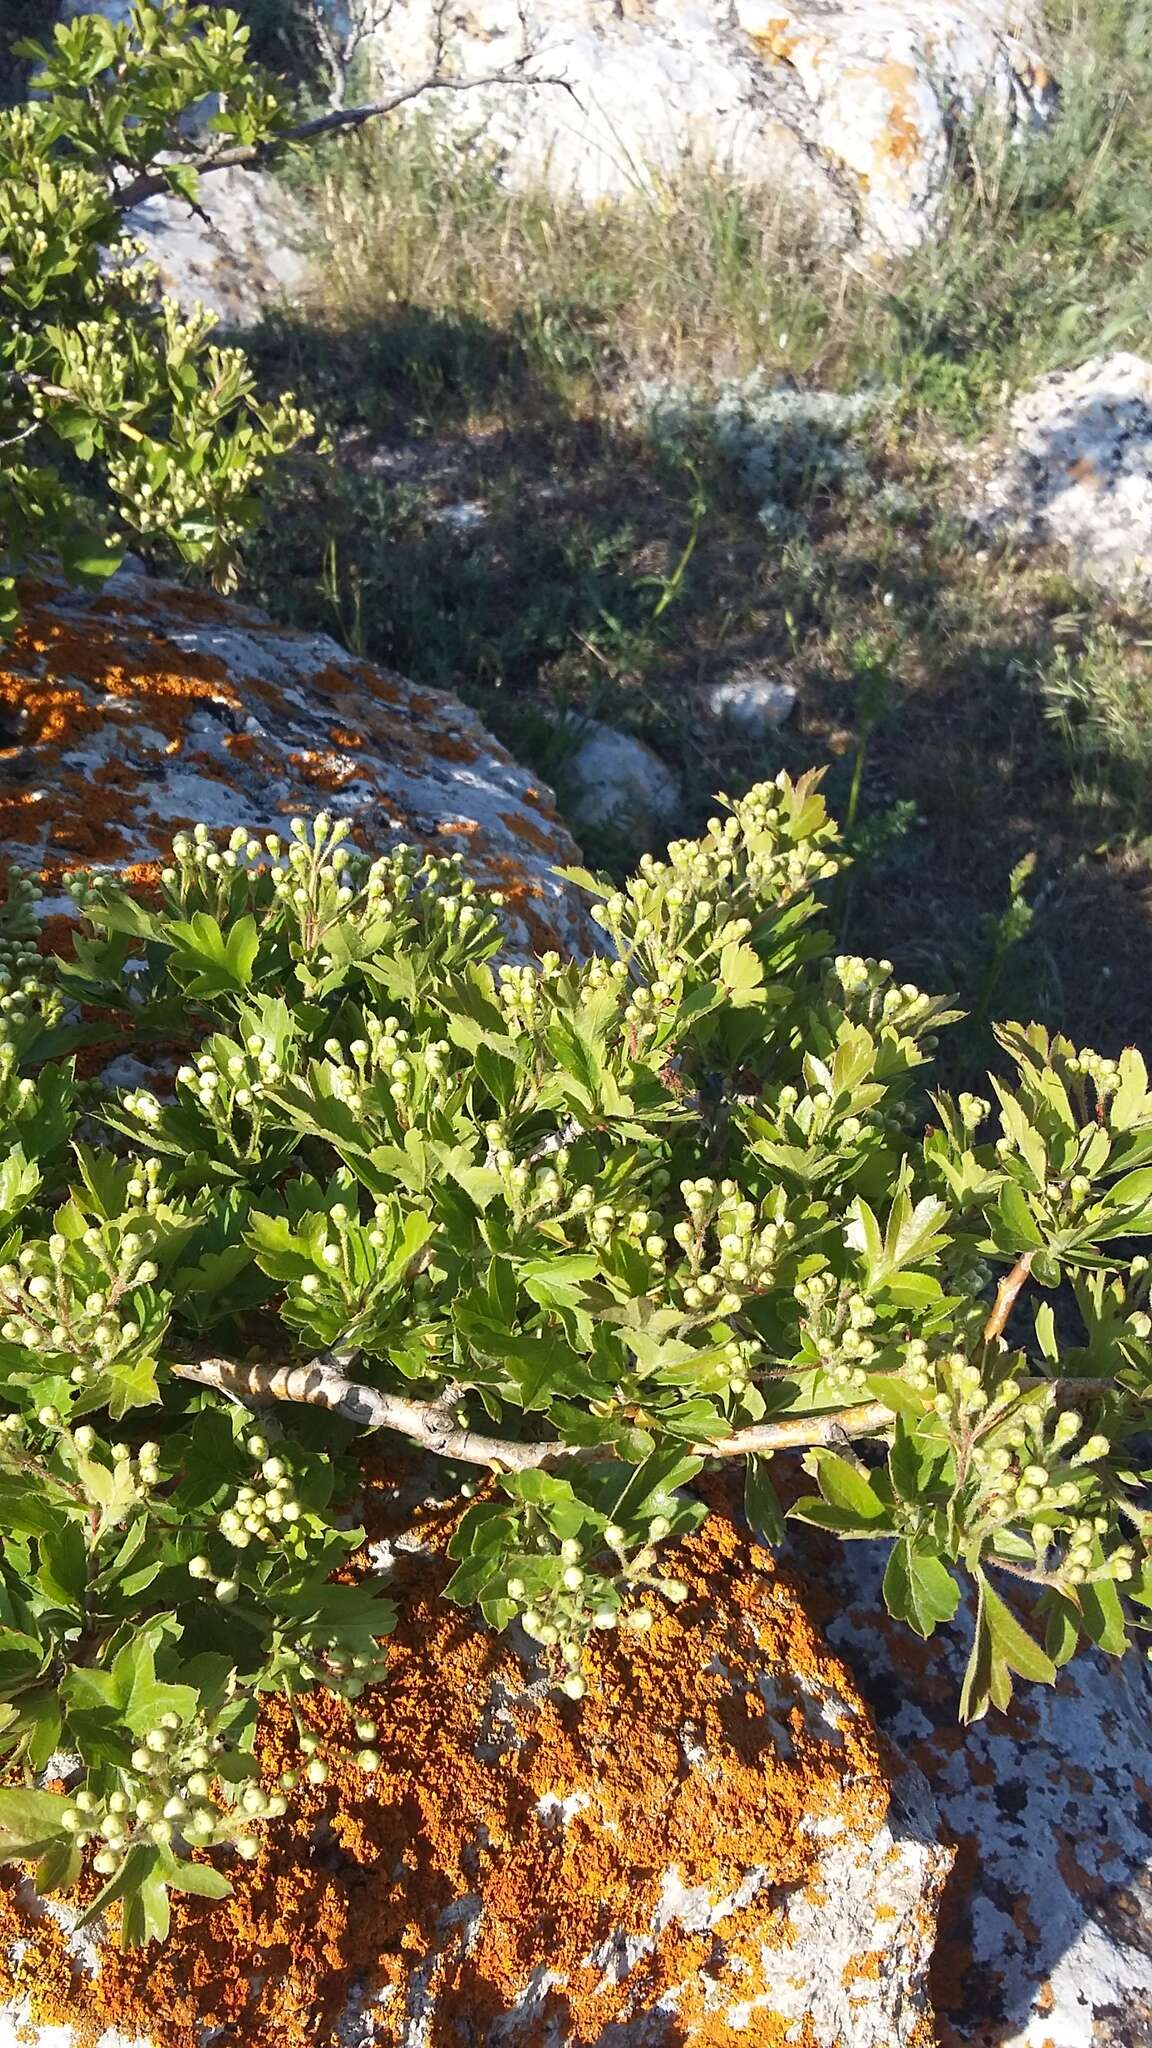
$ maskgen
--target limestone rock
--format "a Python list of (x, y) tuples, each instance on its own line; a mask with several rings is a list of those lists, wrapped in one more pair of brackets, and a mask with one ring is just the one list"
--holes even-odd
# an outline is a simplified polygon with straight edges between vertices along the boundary
[(299, 210), (279, 180), (257, 173), (232, 168), (204, 180), (201, 207), (196, 214), (175, 194), (158, 195), (136, 208), (129, 217), (130, 231), (145, 243), (149, 259), (157, 266), (163, 288), (185, 307), (199, 302), (228, 327), (253, 325), (265, 309), (298, 295), (310, 265), (304, 251), (304, 230)]
[(769, 59), (789, 67), (801, 81), (812, 110), (811, 142), (850, 179), (865, 222), (880, 243), (895, 250), (913, 247), (937, 226), (955, 119), (991, 105), (1007, 124), (1030, 125), (1042, 119), (1052, 104), (1052, 77), (1039, 55), (1040, 15), (1032, 0), (845, 0), (842, 6), (813, 5), (810, 0), (736, 0), (737, 21)]
[(779, 679), (748, 670), (710, 685), (704, 693), (705, 702), (712, 715), (738, 728), (750, 737), (761, 738), (781, 728), (791, 715), (797, 700), (797, 692), (794, 686)]
[(45, 585), (30, 593), (23, 623), (0, 657), (0, 854), (44, 874), (47, 887), (77, 864), (110, 864), (151, 874), (178, 829), (192, 822), (283, 831), (291, 814), (325, 808), (352, 820), (362, 845), (380, 851), (402, 838), (444, 853), (463, 852), (475, 880), (504, 892), (515, 937), (525, 949), (581, 948), (589, 929), (573, 892), (552, 871), (580, 858), (544, 787), (518, 765), (459, 701), (350, 656), (328, 637), (283, 630), (256, 611), (139, 576), (121, 574), (96, 598)]
[(631, 833), (641, 845), (667, 832), (674, 824), (681, 800), (680, 785), (672, 772), (646, 743), (605, 723), (572, 716), (571, 723), (577, 738), (574, 750), (563, 762), (562, 777), (566, 809), (577, 829), (618, 829)]
[(1074, 571), (1113, 590), (1145, 592), (1152, 587), (1152, 361), (1127, 351), (1094, 357), (1077, 368), (1048, 375), (1016, 400), (1010, 414), (1012, 446), (995, 470), (976, 513), (982, 522), (1019, 538), (1055, 542), (1066, 548)]
[[(925, 1987), (939, 1889), (949, 1866), (918, 1772), (894, 1771), (843, 1665), (822, 1643), (798, 1587), (719, 1513), (676, 1553), (688, 1600), (658, 1613), (649, 1632), (597, 1637), (580, 1706), (552, 1692), (528, 1645), (490, 1637), (436, 1596), (444, 1571), (436, 1555), (398, 1554), (399, 1631), (390, 1641), (388, 1682), (369, 1700), (383, 1767), (369, 1784), (350, 1758), (270, 1831), (263, 1855), (234, 1871), (235, 1895), (206, 1916), (200, 1901), (174, 1900), (174, 1931), (166, 1947), (119, 1957), (104, 1946), (92, 1980), (57, 1923), (37, 1922), (0, 1890), (0, 1987), (15, 1940), (27, 1942), (15, 1982), (42, 1984), (32, 2015), (42, 2027), (84, 2005), (93, 2034), (109, 2025), (161, 2048), (197, 2048), (218, 2030), (251, 2048), (703, 2048), (731, 2038), (734, 2048), (929, 2048), (934, 2038)], [(289, 1715), (270, 1700), (260, 1741), (269, 1769), (289, 1755)]]
[[(1041, 55), (1041, 0), (763, 0), (483, 0), (359, 0), (366, 49), (383, 85), (410, 84), (437, 71), (480, 78), (516, 66), (539, 85), (498, 85), (440, 99), (440, 111), (466, 134), (483, 131), (513, 183), (539, 179), (591, 201), (633, 193), (693, 162), (771, 189), (781, 204), (810, 218), (819, 238), (834, 245), (849, 241), (857, 227), (880, 249), (907, 250), (940, 229), (943, 185), (957, 119), (990, 104), (1019, 133), (1045, 118), (1055, 100), (1052, 77)], [(238, 180), (205, 180), (203, 196), (214, 230), (165, 203), (133, 220), (182, 293), (206, 276), (209, 303), (293, 287), (295, 258), (283, 248), (283, 200), (268, 180)], [(119, 18), (125, 0), (64, 0), (68, 11), (95, 4)], [(230, 241), (238, 253), (239, 288), (220, 252)], [(348, 12), (333, 0), (318, 2), (346, 27)], [(269, 256), (268, 275), (261, 281), (260, 253)], [(254, 203), (252, 184), (268, 195)]]
[(940, 200), (955, 116), (990, 102), (1012, 123), (1041, 119), (1053, 100), (1051, 77), (1037, 52), (1040, 14), (1034, 0), (847, 0), (839, 7), (806, 0), (640, 0), (610, 8), (600, 0), (491, 0), (481, 9), (435, 0), (372, 0), (380, 19), (375, 48), (383, 72), (408, 80), (441, 65), (473, 76), (521, 62), (571, 88), (490, 89), (491, 136), (502, 146), (512, 176), (546, 174), (590, 198), (633, 190), (648, 174), (672, 171), (689, 158), (725, 168), (817, 210), (825, 237), (843, 238), (846, 212), (859, 215), (871, 239), (893, 249), (912, 247), (939, 225)]
[(971, 1609), (925, 1644), (886, 1617), (880, 1590), (883, 1546), (846, 1544), (829, 1565), (836, 1611), (827, 1632), (902, 1755), (923, 1770), (957, 1860), (943, 1908), (934, 1983), (944, 2041), (1012, 2048), (1147, 2048), (1152, 2022), (1152, 1674), (1139, 1649), (1121, 1662), (1094, 1652), (1077, 1656), (1053, 1687), (1020, 1685), (1011, 1709), (962, 1730), (955, 1710), (971, 1633)]

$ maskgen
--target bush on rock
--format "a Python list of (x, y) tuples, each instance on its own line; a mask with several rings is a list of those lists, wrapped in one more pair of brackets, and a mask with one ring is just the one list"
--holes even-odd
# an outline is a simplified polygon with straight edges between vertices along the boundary
[[(783, 1521), (768, 1471), (774, 1450), (804, 1445), (815, 1488), (791, 1512), (847, 1537), (891, 1537), (887, 1604), (924, 1637), (957, 1609), (960, 1570), (976, 1579), (979, 1618), (961, 1710), (1008, 1704), (1014, 1675), (1048, 1682), (1083, 1639), (1120, 1653), (1152, 1587), (1132, 1440), (1145, 1422), (1152, 1361), (1147, 1264), (1130, 1242), (1152, 1231), (1152, 1097), (1137, 1053), (1112, 1062), (1015, 1024), (999, 1034), (1017, 1077), (987, 1100), (938, 1096), (926, 1131), (919, 1089), (938, 1030), (955, 1014), (874, 962), (833, 956), (820, 898), (841, 857), (816, 781), (778, 777), (617, 892), (578, 872), (614, 951), (586, 963), (499, 964), (500, 908), (449, 862), (401, 849), (371, 862), (326, 815), (264, 840), (181, 834), (150, 904), (107, 873), (73, 878), (81, 927), (68, 951), (40, 952), (32, 882), (13, 874), (3, 912), (0, 1212), (0, 1749), (0, 1847), (8, 1860), (36, 1857), (41, 1890), (69, 1890), (89, 1855), (130, 1941), (165, 1933), (168, 1886), (222, 1895), (228, 1878), (202, 1851), (253, 1854), (259, 1822), (329, 1766), (303, 1730), (299, 1766), (263, 1785), (253, 1749), (258, 1696), (326, 1687), (352, 1700), (381, 1675), (389, 1611), (372, 1580), (346, 1573), (363, 1432), (393, 1430), (442, 1462), (443, 1486), (471, 1499), (478, 1470), (490, 1477), (456, 1528), (451, 1593), (497, 1629), (520, 1622), (571, 1699), (582, 1696), (581, 1641), (598, 1627), (645, 1631), (657, 1604), (681, 1599), (673, 1546), (706, 1513), (691, 1484), (710, 1463), (744, 1461), (750, 1519), (772, 1539)], [(100, 1062), (126, 1043), (154, 1074), (110, 1093)], [(1035, 1589), (1035, 1633), (997, 1591), (1015, 1577)], [(363, 1770), (379, 1768), (368, 1718), (356, 1728)]]

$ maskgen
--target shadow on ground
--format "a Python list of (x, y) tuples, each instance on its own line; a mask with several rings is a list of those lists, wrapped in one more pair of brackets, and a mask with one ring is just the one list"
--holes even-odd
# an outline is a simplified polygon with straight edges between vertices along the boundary
[[(976, 1071), (988, 1055), (990, 1016), (1027, 1013), (1107, 1050), (1149, 1038), (1145, 956), (1152, 916), (1152, 869), (1137, 830), (1122, 844), (1100, 803), (1085, 802), (1062, 736), (1046, 718), (1037, 679), (1059, 645), (1073, 645), (1110, 608), (1075, 591), (1053, 557), (991, 550), (950, 509), (943, 461), (913, 430), (867, 447), (868, 482), (848, 493), (800, 481), (790, 537), (772, 538), (729, 464), (703, 443), (674, 452), (656, 442), (578, 368), (549, 360), (523, 334), (398, 306), (390, 316), (337, 332), (281, 317), (247, 338), (264, 384), (289, 384), (319, 411), (333, 448), (300, 458), (284, 478), (248, 562), (247, 591), (287, 621), (324, 629), (424, 682), (457, 690), (565, 798), (566, 736), (555, 712), (575, 705), (645, 738), (681, 777), (684, 831), (696, 831), (722, 788), (735, 793), (778, 767), (825, 766), (830, 803), (843, 814), (859, 746), (867, 740), (852, 897), (837, 906), (845, 948), (887, 954), (910, 979), (956, 990), (974, 1015), (949, 1054), (957, 1072)], [(792, 682), (798, 707), (784, 731), (756, 738), (716, 723), (703, 704), (709, 684), (751, 671)], [(1014, 864), (1034, 853), (1033, 925), (1025, 942), (1004, 950), (999, 925)], [(626, 830), (586, 845), (590, 859), (624, 871), (644, 841)], [(880, 666), (889, 681), (878, 721), (867, 680)]]

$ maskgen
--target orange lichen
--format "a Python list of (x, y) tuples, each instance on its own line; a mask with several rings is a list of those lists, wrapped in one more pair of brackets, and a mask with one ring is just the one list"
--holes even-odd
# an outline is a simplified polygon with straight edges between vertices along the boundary
[(923, 152), (923, 138), (916, 122), (914, 109), (919, 80), (914, 67), (890, 58), (876, 72), (876, 82), (891, 96), (891, 107), (885, 131), (880, 143), (880, 153), (891, 162), (903, 164), (915, 162)]
[(545, 830), (530, 819), (513, 812), (501, 812), (501, 820), (514, 836), (521, 839), (535, 850), (554, 858), (562, 853), (558, 832)]
[(777, 62), (788, 63), (802, 40), (796, 29), (796, 23), (789, 17), (772, 17), (759, 26), (749, 29), (750, 37), (768, 57)]
[(338, 754), (309, 749), (289, 754), (288, 759), (290, 765), (304, 781), (330, 792), (339, 791), (350, 783), (364, 779), (364, 770), (360, 763), (347, 761)]
[[(259, 1859), (231, 1870), (235, 1895), (219, 1907), (177, 1898), (171, 1939), (161, 1950), (105, 1951), (95, 1980), (73, 1978), (56, 1928), (25, 1916), (12, 1881), (0, 1896), (0, 1958), (27, 1941), (20, 1962), (0, 1963), (0, 1996), (29, 1995), (37, 2022), (69, 2021), (86, 2048), (110, 2025), (168, 2048), (196, 2048), (210, 2028), (223, 2048), (329, 2048), (354, 1986), (373, 2000), (380, 2044), (397, 2041), (413, 1972), (425, 1973), (432, 2048), (478, 2038), (519, 1999), (543, 1962), (558, 1978), (537, 2008), (540, 2040), (551, 2022), (581, 2045), (675, 1990), (677, 2025), (701, 2048), (732, 2041), (724, 2007), (766, 1996), (760, 1947), (788, 1945), (787, 1891), (812, 1886), (819, 1849), (806, 1825), (832, 1816), (865, 1842), (884, 1821), (888, 1794), (875, 1734), (844, 1670), (820, 1643), (795, 1586), (719, 1512), (680, 1548), (675, 1568), (691, 1590), (682, 1607), (662, 1611), (643, 1639), (621, 1633), (594, 1642), (587, 1697), (579, 1705), (525, 1692), (523, 1673), (508, 1647), (440, 1598), (447, 1516), (430, 1514), (423, 1529), (434, 1553), (400, 1562), (400, 1618), (385, 1686), (357, 1706), (378, 1720), (382, 1770), (370, 1781), (350, 1761), (335, 1763), (327, 1786), (306, 1789), (294, 1814), (270, 1827)], [(752, 1867), (766, 1872), (758, 1898), (724, 1916), (721, 1941), (668, 1923), (622, 1981), (591, 1958), (610, 1936), (651, 1934), (666, 1871), (721, 1900)], [(269, 1774), (299, 1761), (291, 1720), (279, 1700), (263, 1707), (258, 1750)], [(766, 2001), (753, 2020), (757, 2048), (811, 2042)], [(785, 1744), (755, 1680), (774, 1673), (794, 1697)], [(838, 1734), (800, 1706), (804, 1681), (843, 1703)], [(319, 1698), (310, 1710), (318, 1731), (349, 1740), (348, 1709)], [(483, 1908), (467, 1939), (445, 1931), (444, 1910), (477, 1895)], [(392, 1494), (384, 1476), (369, 1481), (375, 1528), (386, 1526)], [(707, 1755), (703, 1765), (686, 1760), (685, 1737)], [(556, 1804), (579, 1792), (565, 1819)], [(705, 1971), (720, 1985), (707, 1999)]]

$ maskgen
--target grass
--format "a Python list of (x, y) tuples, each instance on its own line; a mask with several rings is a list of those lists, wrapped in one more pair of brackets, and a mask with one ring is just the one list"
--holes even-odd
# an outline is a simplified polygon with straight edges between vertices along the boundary
[[(887, 953), (925, 984), (958, 987), (975, 1014), (971, 1045), (993, 1007), (1039, 1014), (1105, 1046), (1149, 1037), (1142, 966), (1152, 904), (1147, 721), (1152, 688), (1138, 620), (1069, 584), (1057, 558), (984, 550), (962, 518), (967, 460), (957, 446), (996, 425), (1008, 393), (1038, 373), (1108, 346), (1146, 347), (1152, 232), (1152, 0), (1058, 2), (1064, 105), (1050, 132), (1019, 149), (985, 125), (957, 141), (948, 235), (885, 271), (841, 262), (779, 201), (703, 175), (596, 210), (501, 186), (480, 142), (461, 147), (428, 121), (372, 130), (302, 167), (316, 246), (310, 302), (249, 338), (265, 385), (292, 384), (319, 412), (332, 446), (291, 465), (247, 566), (248, 588), (284, 618), (330, 629), (374, 657), (470, 699), (507, 743), (564, 792), (572, 706), (645, 737), (680, 775), (685, 831), (697, 828), (715, 797), (781, 765), (825, 764), (832, 802), (851, 817), (860, 870), (841, 912), (845, 945)], [(755, 744), (706, 715), (708, 684), (750, 669), (794, 684), (799, 706), (786, 729)], [(830, 428), (809, 393), (872, 393), (871, 415)], [(624, 868), (637, 848), (619, 837), (586, 845), (589, 856)], [(674, 433), (652, 393), (690, 394)]]

